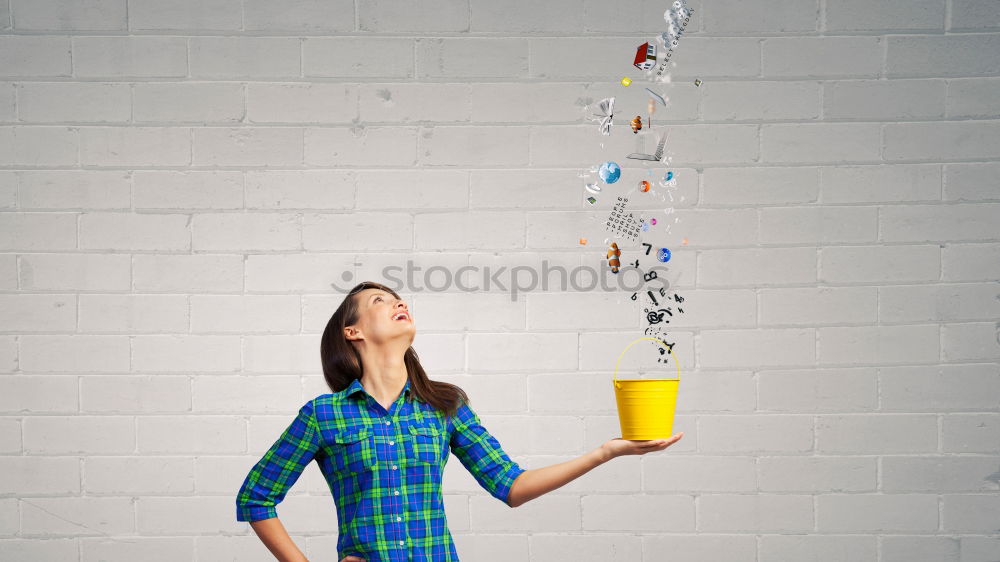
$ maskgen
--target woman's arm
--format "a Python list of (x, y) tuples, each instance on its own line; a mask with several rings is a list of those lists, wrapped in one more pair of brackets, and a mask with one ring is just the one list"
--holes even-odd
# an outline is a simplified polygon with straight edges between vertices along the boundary
[(561, 487), (613, 458), (624, 455), (641, 454), (663, 450), (677, 441), (683, 436), (683, 432), (664, 440), (634, 441), (617, 438), (606, 442), (602, 446), (574, 459), (561, 463), (540, 468), (527, 470), (518, 476), (511, 487), (508, 503), (511, 507), (517, 507), (544, 494)]
[(247, 475), (236, 496), (236, 520), (249, 522), (256, 534), (279, 561), (301, 562), (308, 560), (291, 539), (277, 516), (276, 506), (280, 503), (307, 466), (313, 461), (323, 444), (318, 424), (314, 416), (314, 403), (310, 401), (300, 409), (296, 417)]
[(511, 487), (508, 503), (511, 507), (518, 507), (531, 500), (558, 488), (579, 477), (610, 459), (598, 448), (574, 459), (561, 463), (540, 468), (527, 470), (518, 476)]
[(292, 540), (283, 525), (277, 517), (251, 522), (251, 526), (257, 535), (279, 562), (309, 562), (306, 557)]

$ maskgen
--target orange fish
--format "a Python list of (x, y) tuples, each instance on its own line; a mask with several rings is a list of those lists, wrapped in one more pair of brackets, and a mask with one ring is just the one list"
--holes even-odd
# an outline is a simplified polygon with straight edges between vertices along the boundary
[(638, 134), (638, 131), (642, 129), (642, 125), (641, 116), (637, 115), (630, 123), (634, 134)]
[(608, 261), (612, 271), (615, 274), (619, 272), (620, 264), (619, 258), (621, 254), (621, 252), (616, 243), (612, 242), (608, 251), (607, 254)]

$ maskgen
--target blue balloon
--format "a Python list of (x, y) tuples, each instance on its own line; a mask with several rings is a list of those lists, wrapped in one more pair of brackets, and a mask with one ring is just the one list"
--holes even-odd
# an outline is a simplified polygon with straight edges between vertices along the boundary
[(620, 177), (621, 173), (621, 169), (619, 165), (611, 160), (602, 164), (599, 170), (599, 176), (606, 184), (614, 184)]
[(669, 249), (665, 248), (660, 248), (657, 253), (657, 259), (662, 262), (668, 262), (671, 258), (671, 253)]

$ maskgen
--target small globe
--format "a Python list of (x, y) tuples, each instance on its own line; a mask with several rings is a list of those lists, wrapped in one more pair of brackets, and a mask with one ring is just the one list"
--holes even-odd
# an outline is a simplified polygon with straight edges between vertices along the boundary
[(657, 253), (657, 259), (662, 262), (668, 262), (671, 257), (671, 253), (669, 249), (665, 248), (660, 248)]
[(598, 172), (601, 179), (608, 184), (613, 184), (620, 178), (621, 172), (620, 166), (616, 163), (612, 161), (609, 161), (602, 164)]

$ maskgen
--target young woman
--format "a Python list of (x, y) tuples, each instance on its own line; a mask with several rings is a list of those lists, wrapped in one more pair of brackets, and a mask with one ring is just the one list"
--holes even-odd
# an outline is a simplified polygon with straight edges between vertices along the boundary
[(407, 560), (452, 561), (459, 560), (446, 520), (441, 487), (443, 470), (450, 453), (454, 453), (482, 487), (494, 497), (513, 508), (560, 487), (613, 458), (662, 450), (681, 438), (682, 432), (666, 440), (636, 441), (614, 438), (576, 459), (527, 471), (511, 460), (470, 407), (464, 390), (454, 385), (429, 379), (411, 346), (415, 333), (415, 323), (406, 303), (394, 291), (378, 283), (364, 282), (353, 288), (331, 318), (321, 338), (321, 358), (325, 380), (334, 393), (321, 395), (306, 403), (289, 426), (248, 474), (236, 498), (237, 520), (250, 522), (253, 530), (279, 561), (307, 561), (279, 521), (275, 508), (308, 464), (316, 459), (333, 495), (337, 510), (339, 533), (336, 556), (340, 562), (402, 561)]

